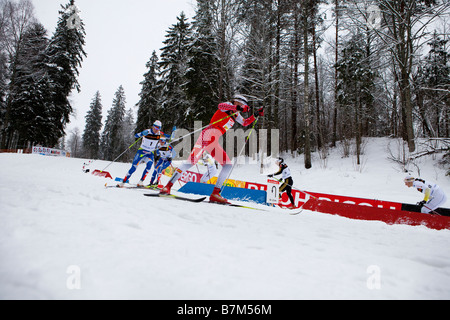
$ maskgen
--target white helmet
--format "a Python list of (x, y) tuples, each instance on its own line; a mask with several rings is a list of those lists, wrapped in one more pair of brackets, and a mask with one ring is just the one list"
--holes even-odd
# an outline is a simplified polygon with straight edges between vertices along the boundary
[(248, 105), (248, 103), (247, 99), (243, 96), (238, 94), (239, 95), (235, 95), (232, 100), (234, 103), (234, 101), (239, 102), (245, 105)]
[(157, 120), (153, 123), (153, 126), (155, 126), (159, 128), (162, 128), (162, 124), (161, 121)]
[(274, 162), (279, 166), (282, 166), (284, 163), (284, 159), (280, 157)]

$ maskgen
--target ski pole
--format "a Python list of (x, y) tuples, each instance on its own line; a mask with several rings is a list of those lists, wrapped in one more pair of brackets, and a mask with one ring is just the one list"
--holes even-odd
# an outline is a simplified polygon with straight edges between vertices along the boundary
[(139, 141), (143, 138), (141, 137), (138, 139), (131, 145), (121, 154), (114, 160), (105, 167), (102, 171), (105, 171), (108, 167), (114, 163), (123, 155), (130, 149)]
[(212, 126), (220, 122), (236, 115), (237, 115), (237, 112), (234, 113), (216, 121), (205, 126), (194, 131), (179, 138), (171, 141), (172, 143), (177, 142), (185, 138), (186, 137), (193, 135), (193, 134), (203, 130), (210, 126)]
[(175, 135), (175, 133), (177, 129), (177, 128), (175, 125), (172, 130), (172, 132), (170, 138), (168, 142), (169, 144), (173, 142), (172, 141)]
[(427, 206), (425, 204), (424, 207), (428, 209), (429, 210), (431, 210), (429, 211), (433, 213), (433, 214), (441, 216), (441, 214), (440, 214), (434, 210), (433, 210)]

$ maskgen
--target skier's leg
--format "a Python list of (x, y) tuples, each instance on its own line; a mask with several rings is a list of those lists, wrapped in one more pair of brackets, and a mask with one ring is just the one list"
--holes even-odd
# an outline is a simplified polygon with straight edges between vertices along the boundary
[(292, 187), (294, 182), (293, 181), (292, 177), (288, 177), (290, 178), (286, 179), (286, 191), (291, 202), (293, 208), (295, 208), (295, 202), (292, 193)]
[[(162, 194), (170, 194), (171, 190), (171, 188), (181, 176), (184, 172), (188, 170), (197, 162), (203, 151), (199, 149), (194, 148), (188, 160), (179, 167), (175, 169), (175, 170), (171, 178), (167, 184), (160, 192)], [(195, 163), (192, 162), (195, 161)]]
[(125, 183), (129, 180), (131, 176), (136, 170), (139, 163), (142, 159), (143, 155), (143, 150), (141, 149), (139, 149), (136, 154), (133, 160), (132, 165), (132, 166), (123, 180), (124, 181), (121, 183)]
[(146, 167), (143, 172), (140, 182), (139, 181), (138, 185), (143, 185), (144, 181), (146, 178), (148, 173), (151, 169), (152, 166), (154, 162), (154, 155), (152, 151), (151, 153), (149, 153), (145, 154)]
[(160, 178), (162, 174), (166, 169), (168, 167), (171, 165), (171, 160), (163, 160), (163, 163), (158, 167), (157, 172), (157, 178), (156, 183), (159, 184), (160, 180)]
[(188, 170), (194, 165), (197, 163), (203, 152), (203, 149), (194, 147), (194, 148), (190, 155), (188, 160), (182, 164), (179, 168), (176, 168), (174, 173), (172, 177), (169, 182), (170, 185), (173, 185), (181, 176), (184, 172)]
[(223, 185), (223, 184), (229, 175), (232, 169), (232, 164), (224, 164), (222, 169), (218, 177), (217, 182), (210, 197), (210, 201), (212, 202), (225, 203), (223, 204), (229, 203), (228, 200), (221, 196), (221, 189)]
[(210, 202), (226, 203), (230, 203), (226, 199), (221, 196), (220, 192), (223, 185), (225, 181), (229, 176), (232, 170), (233, 166), (228, 156), (221, 146), (217, 143), (212, 150), (209, 151), (212, 157), (218, 161), (222, 165), (222, 169), (219, 175), (215, 186), (213, 192), (210, 197)]
[(285, 192), (285, 190), (287, 186), (287, 181), (284, 181), (282, 185), (280, 186), (279, 191), (280, 193)]
[(160, 159), (155, 166), (153, 173), (151, 178), (150, 185), (153, 185), (156, 177), (158, 173), (158, 170), (161, 165), (163, 160), (161, 159)]
[(189, 162), (185, 163), (184, 163), (178, 168), (177, 168), (169, 181), (166, 186), (162, 189), (161, 188), (160, 194), (170, 194), (171, 190), (171, 188), (175, 182), (179, 179), (184, 172), (188, 170), (192, 167), (192, 164)]
[(441, 205), (445, 204), (447, 200), (446, 196), (442, 190), (439, 189), (435, 191), (433, 195), (433, 199), (432, 199), (423, 206), (421, 210), (422, 213), (430, 213), (430, 212), (435, 210), (441, 206)]
[(286, 189), (286, 191), (288, 195), (289, 199), (291, 202), (291, 206), (292, 208), (295, 207), (295, 203), (292, 193), (291, 189), (292, 190), (291, 186), (287, 186)]
[(215, 188), (221, 189), (226, 179), (228, 178), (233, 166), (231, 165), (233, 164), (223, 164), (223, 167), (219, 175), (216, 183)]
[(187, 161), (180, 166), (180, 167), (176, 169), (172, 177), (164, 188), (160, 192), (160, 194), (170, 194), (172, 186), (181, 176), (185, 171), (189, 170), (192, 166), (196, 164), (202, 155), (205, 147), (211, 143), (210, 134), (211, 129), (207, 129), (202, 132), (195, 145)]

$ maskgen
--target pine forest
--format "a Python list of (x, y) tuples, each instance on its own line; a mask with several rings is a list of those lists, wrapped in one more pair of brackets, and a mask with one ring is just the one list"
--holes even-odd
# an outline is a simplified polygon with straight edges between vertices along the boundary
[[(141, 62), (147, 68), (141, 79), (136, 79), (142, 87), (137, 105), (127, 107), (125, 89), (121, 86), (117, 89), (112, 105), (106, 106), (99, 91), (93, 96), (83, 131), (68, 135), (66, 129), (72, 110), (70, 93), (81, 89), (77, 79), (86, 54), (84, 39), (86, 35), (82, 18), (77, 16), (76, 0), (71, 0), (60, 8), (58, 24), (51, 37), (33, 15), (33, 6), (30, 0), (0, 0), (0, 149), (16, 149), (39, 145), (51, 147), (66, 144), (74, 156), (96, 159), (113, 160), (135, 141), (134, 134), (149, 128), (154, 120), (160, 120), (169, 132), (173, 126), (193, 131), (197, 121), (207, 124), (221, 102), (229, 101), (236, 93), (248, 97), (251, 112), (264, 106), (266, 115), (257, 123), (258, 129), (279, 129), (279, 151), (305, 155), (305, 168), (312, 168), (311, 153), (317, 151), (325, 157), (329, 148), (342, 146), (344, 156), (361, 153), (364, 137), (391, 137), (401, 139), (407, 152), (415, 153), (419, 138), (443, 142), (433, 151), (446, 153), (446, 159), (450, 165), (450, 2), (444, 0), (196, 0), (195, 16), (188, 18), (182, 11), (174, 20), (159, 48), (149, 53), (149, 60)], [(127, 161), (134, 155), (131, 151), (120, 160)]]

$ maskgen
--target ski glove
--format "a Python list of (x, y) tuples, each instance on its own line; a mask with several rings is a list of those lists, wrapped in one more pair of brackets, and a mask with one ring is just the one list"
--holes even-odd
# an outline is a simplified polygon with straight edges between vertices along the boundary
[(417, 205), (421, 208), (427, 203), (425, 202), (427, 201), (423, 200), (422, 201), (417, 203)]
[(260, 108), (254, 112), (254, 117), (257, 118), (261, 116), (264, 116), (264, 107), (262, 107)]
[(248, 112), (249, 110), (249, 106), (247, 105), (243, 105), (241, 106), (236, 106), (236, 110), (239, 111), (244, 112)]

